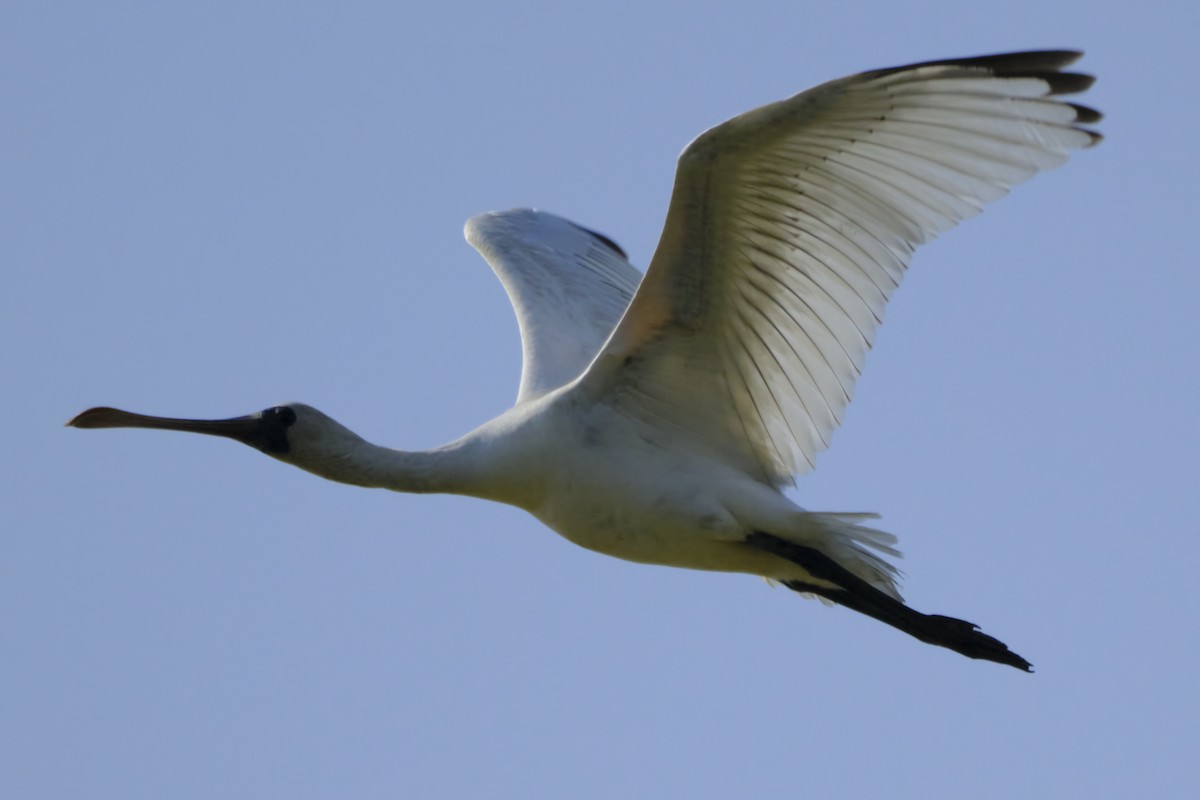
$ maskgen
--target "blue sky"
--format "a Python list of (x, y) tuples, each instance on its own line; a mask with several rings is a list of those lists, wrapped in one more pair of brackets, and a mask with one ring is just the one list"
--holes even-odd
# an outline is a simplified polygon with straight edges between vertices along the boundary
[[(0, 788), (7, 797), (731, 797), (783, 792), (827, 797), (1188, 797), (1197, 745), (1195, 528), (1197, 354), (1194, 225), (1197, 174), (1193, 4), (916, 3), (308, 4), (15, 3), (3, 12), (0, 348), (5, 373), (0, 581)], [(842, 74), (916, 60), (1041, 47), (1080, 47), (1099, 82), (1085, 101), (1106, 112), (1104, 144), (1030, 184), (921, 252), (891, 307), (844, 425), (795, 494), (811, 510), (878, 511), (905, 551), (906, 597), (918, 609), (972, 619), (1034, 662), (1036, 675), (966, 659), (752, 578), (627, 565), (573, 547), (518, 510), (462, 498), (402, 496), (330, 484), (224, 441), (154, 432), (64, 430), (73, 413), (99, 403), (172, 416), (231, 416), (292, 399), (316, 405), (375, 442), (416, 450), (451, 439), (501, 411), (515, 398), (520, 359), (516, 326), (500, 285), (461, 237), (462, 221), (479, 211), (524, 206), (548, 209), (613, 236), (644, 267), (658, 237), (678, 152), (698, 132), (732, 115)]]

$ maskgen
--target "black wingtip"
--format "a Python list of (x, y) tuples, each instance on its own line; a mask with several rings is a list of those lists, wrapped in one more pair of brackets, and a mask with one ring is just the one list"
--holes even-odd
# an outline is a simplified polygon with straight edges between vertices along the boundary
[(589, 235), (624, 259), (628, 261), (628, 256), (624, 249), (613, 240), (607, 236), (598, 232), (575, 223), (569, 223), (573, 226)]
[[(976, 76), (981, 73), (986, 77), (1021, 79), (1030, 78), (1041, 81), (1046, 87), (1045, 96), (1069, 95), (1084, 92), (1095, 83), (1096, 79), (1093, 75), (1062, 70), (1083, 56), (1083, 51), (1059, 49), (1025, 51), (970, 57), (926, 61), (866, 72), (861, 77), (873, 79), (934, 67), (950, 68), (947, 74), (954, 77), (954, 67), (961, 70), (960, 77)], [(1102, 115), (1093, 108), (1073, 103), (1062, 102), (1075, 111), (1074, 129), (1091, 137), (1083, 146), (1093, 146), (1104, 138), (1098, 133), (1082, 126), (1100, 121)]]
[(957, 67), (985, 70), (996, 77), (1015, 78), (1029, 77), (1045, 81), (1050, 86), (1049, 94), (1071, 94), (1086, 91), (1095, 81), (1094, 76), (1062, 70), (1083, 56), (1083, 52), (1075, 50), (1037, 50), (1005, 53), (971, 57), (926, 61), (872, 71), (868, 75), (883, 76), (926, 67)]
[(1041, 50), (1019, 51), (979, 56), (932, 60), (919, 62), (876, 70), (875, 73), (885, 74), (931, 66), (954, 66), (982, 68), (1001, 76), (1026, 76), (1034, 73), (1059, 72), (1083, 56), (1083, 51), (1062, 49), (1055, 50)]
[(1081, 73), (1067, 72), (1037, 72), (1030, 75), (1046, 82), (1050, 86), (1050, 95), (1057, 95), (1074, 94), (1084, 92), (1094, 84), (1096, 80), (1095, 76)]
[(1087, 124), (1097, 123), (1102, 120), (1103, 114), (1094, 108), (1074, 103), (1067, 103), (1076, 113), (1076, 122)]

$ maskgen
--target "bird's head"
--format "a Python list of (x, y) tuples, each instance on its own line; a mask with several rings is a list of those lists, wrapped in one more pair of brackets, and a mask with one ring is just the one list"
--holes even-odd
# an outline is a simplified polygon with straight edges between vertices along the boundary
[(340, 458), (362, 443), (362, 439), (336, 421), (316, 409), (301, 403), (290, 403), (271, 407), (259, 412), (234, 418), (210, 420), (158, 417), (134, 413), (108, 407), (98, 407), (84, 411), (68, 422), (68, 426), (79, 428), (143, 428), (181, 431), (220, 436), (241, 442), (277, 459), (310, 470), (327, 461)]

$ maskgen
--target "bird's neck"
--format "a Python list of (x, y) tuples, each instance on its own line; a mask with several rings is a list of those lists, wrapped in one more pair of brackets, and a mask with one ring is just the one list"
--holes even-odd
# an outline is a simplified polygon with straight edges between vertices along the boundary
[(427, 451), (403, 451), (382, 447), (360, 439), (334, 451), (323, 453), (316, 457), (291, 461), (295, 466), (330, 480), (358, 486), (410, 493), (448, 493), (480, 496), (483, 481), (467, 444), (458, 442)]

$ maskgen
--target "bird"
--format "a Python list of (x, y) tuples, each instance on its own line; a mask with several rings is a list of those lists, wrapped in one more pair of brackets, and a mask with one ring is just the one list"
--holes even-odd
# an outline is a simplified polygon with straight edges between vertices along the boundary
[(878, 514), (817, 512), (804, 509), (788, 496), (840, 423), (890, 297), (901, 281), (915, 248), (974, 214), (1014, 186), (1100, 141), (1097, 110), (1062, 99), (1090, 88), (1095, 78), (1066, 69), (1083, 54), (1072, 50), (1040, 50), (922, 62), (853, 74), (741, 114), (699, 135), (681, 152), (662, 235), (643, 275), (609, 237), (545, 211), (522, 209), (482, 214), (467, 221), (464, 234), (501, 280), (517, 316), (524, 356), (516, 401), (506, 412), (442, 447), (418, 452), (379, 447), (308, 404), (288, 403), (236, 418), (208, 420), (155, 417), (102, 406), (85, 410), (66, 424), (78, 428), (152, 428), (222, 436), (331, 481), (411, 493), (450, 493), (516, 505), (576, 545), (627, 561), (699, 570), (751, 574), (881, 621), (926, 643), (1031, 673), (1031, 663), (969, 621), (911, 609), (899, 593), (897, 537), (870, 526)]

